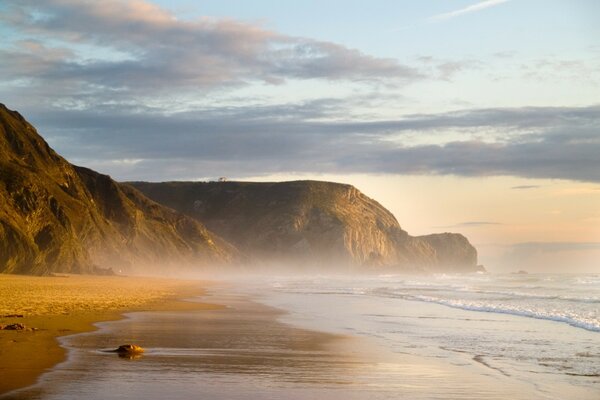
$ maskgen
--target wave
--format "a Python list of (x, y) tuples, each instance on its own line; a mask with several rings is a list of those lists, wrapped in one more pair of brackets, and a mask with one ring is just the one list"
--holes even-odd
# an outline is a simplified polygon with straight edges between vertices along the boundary
[[(393, 287), (396, 290), (408, 289), (411, 290), (436, 291), (440, 291), (469, 293), (485, 295), (492, 295), (505, 296), (511, 298), (521, 298), (545, 300), (559, 300), (580, 303), (590, 303), (588, 304), (600, 303), (600, 297), (590, 296), (581, 296), (537, 293), (489, 288), (474, 287), (466, 285), (452, 284), (452, 285), (433, 282), (405, 281), (400, 283), (398, 287)], [(547, 290), (551, 289), (547, 287), (535, 286), (537, 287), (527, 287), (527, 289), (539, 289)], [(559, 288), (550, 288), (556, 291), (564, 290)], [(392, 287), (384, 287), (388, 289), (392, 289)]]
[(308, 295), (368, 296), (393, 298), (434, 303), (450, 307), (472, 311), (506, 314), (565, 323), (574, 327), (596, 332), (600, 332), (600, 315), (596, 306), (600, 303), (600, 288), (593, 286), (584, 288), (573, 284), (575, 279), (579, 279), (587, 284), (594, 282), (598, 276), (559, 276), (554, 279), (552, 284), (540, 285), (540, 281), (546, 277), (530, 277), (526, 280), (515, 281), (514, 276), (500, 277), (496, 281), (483, 283), (474, 279), (467, 279), (444, 275), (427, 280), (388, 275), (370, 279), (335, 281), (311, 280), (279, 282), (273, 287), (277, 291)]
[(503, 296), (507, 296), (511, 298), (523, 298), (545, 300), (559, 300), (571, 302), (592, 304), (596, 303), (600, 303), (600, 298), (592, 297), (577, 297), (571, 296), (551, 295), (528, 293), (523, 292), (507, 291), (499, 291), (477, 290), (476, 293), (487, 294), (494, 294)]
[(599, 276), (591, 275), (593, 276), (582, 277), (578, 277), (573, 280), (574, 284), (587, 286), (588, 285), (600, 285), (600, 276)]
[(517, 308), (504, 305), (484, 304), (480, 304), (456, 300), (450, 300), (437, 298), (428, 296), (416, 295), (401, 295), (397, 297), (407, 300), (418, 301), (433, 303), (443, 305), (454, 308), (472, 311), (506, 314), (566, 323), (574, 327), (596, 332), (600, 332), (600, 321), (596, 320), (589, 320), (585, 318), (557, 313), (553, 314), (548, 312)]
[(277, 284), (272, 286), (274, 290), (291, 293), (304, 294), (316, 294), (361, 295), (395, 293), (402, 292), (403, 290), (433, 292), (464, 293), (470, 293), (480, 295), (487, 295), (502, 296), (508, 299), (557, 300), (575, 303), (592, 304), (600, 304), (600, 297), (581, 296), (535, 293), (530, 293), (521, 291), (477, 288), (459, 285), (448, 285), (433, 283), (409, 282), (411, 283), (403, 283), (399, 286), (370, 288), (361, 287), (357, 288), (328, 287), (330, 288), (319, 287), (318, 289), (313, 286), (296, 286), (292, 287), (281, 284)]
[(497, 290), (475, 289), (454, 289), (458, 292), (467, 292), (486, 295), (492, 295), (505, 296), (512, 299), (517, 298), (522, 298), (544, 300), (557, 300), (580, 303), (587, 303), (589, 304), (600, 303), (600, 298), (594, 297), (583, 297), (567, 296), (551, 294), (541, 294), (522, 292), (517, 291)]

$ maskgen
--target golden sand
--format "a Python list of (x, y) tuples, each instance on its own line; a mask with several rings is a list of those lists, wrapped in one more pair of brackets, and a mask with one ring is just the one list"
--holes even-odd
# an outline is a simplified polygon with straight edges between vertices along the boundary
[[(0, 274), (0, 326), (19, 322), (37, 330), (14, 331), (0, 330), (0, 395), (11, 390), (33, 384), (40, 374), (64, 359), (65, 351), (58, 344), (56, 337), (87, 331), (94, 330), (93, 322), (121, 319), (121, 314), (127, 311), (201, 309), (220, 307), (216, 305), (182, 302), (177, 299), (199, 295), (206, 284), (198, 281), (187, 281), (157, 278), (80, 276), (74, 275), (51, 277), (33, 277)], [(23, 318), (5, 316), (23, 314)]]

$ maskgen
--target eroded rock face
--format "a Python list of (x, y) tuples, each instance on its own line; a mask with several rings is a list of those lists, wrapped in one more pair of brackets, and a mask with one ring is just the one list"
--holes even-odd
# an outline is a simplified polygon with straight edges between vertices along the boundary
[(467, 238), (460, 234), (452, 233), (444, 233), (440, 234), (434, 234), (417, 237), (430, 245), (435, 250), (438, 261), (433, 268), (442, 271), (454, 271), (459, 272), (478, 271), (483, 268), (477, 265), (477, 251), (469, 242)]
[(134, 182), (130, 184), (158, 202), (195, 218), (232, 243), (256, 262), (274, 264), (321, 265), (325, 268), (354, 268), (362, 271), (381, 270), (411, 271), (428, 270), (475, 271), (477, 263), (477, 252), (464, 236), (457, 234), (447, 234), (413, 237), (403, 230), (393, 215), (377, 202), (350, 185), (313, 181), (297, 181), (274, 183), (226, 182), (179, 182), (157, 183)]
[(199, 222), (151, 201), (132, 187), (115, 182), (111, 178), (88, 169), (73, 166), (52, 150), (36, 131), (20, 114), (0, 105), (0, 272), (32, 274), (46, 274), (55, 272), (90, 273), (111, 271), (161, 273), (182, 265), (199, 266), (229, 262), (237, 253), (233, 247), (211, 233)]

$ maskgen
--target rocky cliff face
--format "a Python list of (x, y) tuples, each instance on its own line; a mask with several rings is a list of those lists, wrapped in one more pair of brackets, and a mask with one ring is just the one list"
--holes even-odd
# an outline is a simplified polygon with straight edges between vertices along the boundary
[(369, 198), (352, 186), (328, 182), (306, 181), (276, 183), (220, 182), (177, 182), (157, 183), (135, 182), (129, 183), (154, 200), (203, 222), (210, 229), (232, 243), (253, 260), (265, 264), (350, 266), (362, 270), (388, 270), (400, 271), (423, 270), (472, 271), (476, 269), (477, 252), (464, 236), (450, 233), (417, 237), (411, 236), (402, 229), (392, 214), (377, 202)]
[(469, 272), (476, 271), (484, 271), (483, 267), (477, 265), (478, 258), (476, 249), (471, 245), (466, 237), (460, 234), (454, 233), (442, 233), (415, 237), (420, 240), (428, 244), (435, 250), (437, 260), (432, 269), (439, 271)]
[(170, 268), (225, 263), (236, 257), (236, 249), (211, 233), (198, 221), (153, 202), (133, 188), (90, 170), (73, 166), (52, 150), (36, 131), (20, 114), (0, 105), (0, 272), (43, 274), (53, 272), (96, 273), (109, 268), (131, 272), (168, 272)]
[(390, 212), (352, 186), (327, 182), (305, 181), (270, 183), (217, 182), (211, 183), (180, 182), (119, 184), (109, 177), (85, 168), (73, 166), (53, 151), (21, 115), (0, 104), (0, 272), (43, 274), (55, 272), (100, 273), (111, 268), (115, 271), (165, 274), (184, 267), (197, 269), (210, 265), (230, 264), (245, 259), (261, 265), (306, 267), (313, 266), (328, 270), (336, 267), (361, 271), (412, 271), (416, 270), (471, 271), (476, 270), (477, 252), (464, 236), (450, 233), (413, 237), (403, 230)]

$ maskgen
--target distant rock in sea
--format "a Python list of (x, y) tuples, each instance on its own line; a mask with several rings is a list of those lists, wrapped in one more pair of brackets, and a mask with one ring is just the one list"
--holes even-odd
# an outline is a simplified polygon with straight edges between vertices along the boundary
[(515, 272), (512, 272), (512, 274), (524, 275), (528, 274), (528, 272), (524, 270), (519, 270)]

